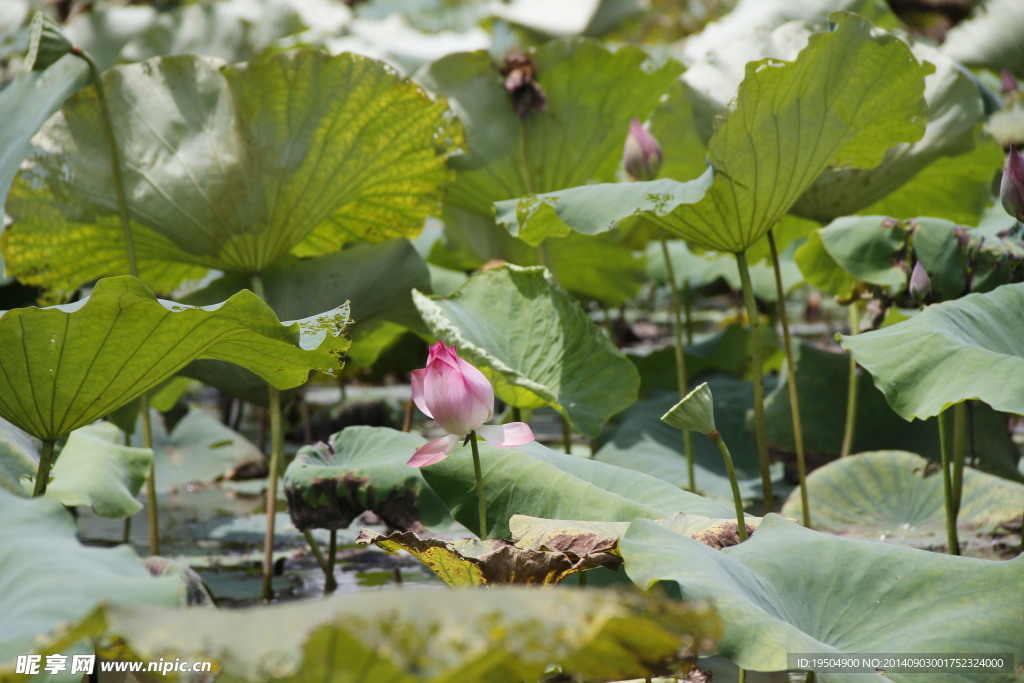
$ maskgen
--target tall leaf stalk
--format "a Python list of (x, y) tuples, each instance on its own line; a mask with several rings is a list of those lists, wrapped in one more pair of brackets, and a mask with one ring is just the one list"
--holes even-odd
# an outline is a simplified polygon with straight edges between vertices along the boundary
[[(670, 291), (670, 301), (673, 319), (673, 332), (674, 350), (678, 392), (681, 398), (686, 396), (688, 392), (688, 385), (684, 346), (683, 341), (683, 323), (681, 313), (680, 297), (668, 247), (667, 237), (664, 229), (659, 227), (658, 233)], [(688, 484), (687, 490), (696, 493), (695, 470), (691, 431), (683, 429), (683, 444), (687, 467)]]
[(952, 476), (951, 447), (946, 411), (942, 411), (937, 417), (939, 429), (942, 474), (945, 505), (948, 552), (952, 555), (960, 555), (956, 521), (957, 516), (954, 501)]
[(45, 494), (53, 461), (53, 455), (55, 443), (54, 440), (43, 440), (40, 454), (40, 458), (33, 493), (33, 497), (37, 497)]
[[(126, 248), (130, 276), (138, 278), (139, 273), (119, 152), (108, 101), (100, 72), (95, 62), (87, 52), (77, 47), (73, 47), (70, 53), (80, 58), (87, 64), (98, 98), (104, 130), (109, 146), (112, 176)], [(147, 482), (147, 516), (149, 531), (150, 555), (160, 555), (157, 497), (155, 481), (155, 458), (150, 466)], [(143, 393), (139, 399), (143, 447), (152, 450), (153, 446), (149, 397), (148, 393)]]
[(745, 251), (735, 253), (747, 312), (752, 342), (753, 396), (755, 423), (755, 436), (762, 482), (765, 512), (772, 512), (774, 508), (770, 470), (767, 447), (766, 425), (764, 411), (763, 360), (764, 354), (759, 312), (757, 308)]
[(806, 481), (806, 464), (794, 362), (791, 337), (786, 306), (786, 295), (782, 281), (779, 257), (773, 231), (769, 230), (767, 234), (773, 265), (777, 293), (778, 311), (781, 324), (786, 360), (788, 390), (791, 412), (802, 510), (802, 522), (805, 527), (811, 527), (810, 512)]
[[(844, 432), (840, 456), (845, 457), (851, 454), (853, 441), (855, 433), (858, 392), (857, 362), (852, 352), (849, 355), (848, 388)], [(860, 326), (860, 305), (859, 294), (848, 307), (848, 315), (851, 335), (858, 334)]]

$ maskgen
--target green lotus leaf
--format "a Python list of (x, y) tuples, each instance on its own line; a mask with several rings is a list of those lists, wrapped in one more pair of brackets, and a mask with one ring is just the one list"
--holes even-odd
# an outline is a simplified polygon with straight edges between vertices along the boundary
[(100, 603), (129, 606), (153, 604), (178, 605), (180, 581), (176, 578), (157, 579), (151, 576), (128, 545), (110, 549), (86, 547), (77, 542), (75, 522), (60, 504), (47, 498), (25, 500), (0, 489), (0, 514), (5, 522), (0, 527), (0, 576), (7, 589), (0, 592), (0, 610), (4, 615), (4, 627), (0, 635), (0, 670), (13, 667), (16, 656), (34, 652), (36, 638), (66, 623), (81, 620)]
[[(870, 168), (878, 164), (891, 146), (922, 137), (928, 109), (923, 98), (924, 78), (933, 67), (919, 64), (905, 44), (889, 35), (872, 36), (873, 26), (858, 16), (840, 13), (833, 15), (837, 30), (813, 36), (793, 63), (770, 59), (749, 64), (733, 110), (708, 143), (709, 170), (699, 178), (686, 183), (664, 180), (630, 184), (624, 187), (590, 186), (529, 196), (514, 203), (497, 203), (498, 217), (509, 222), (511, 231), (530, 234), (535, 215), (549, 227), (557, 218), (575, 230), (600, 232), (636, 214), (703, 248), (739, 253), (752, 245), (786, 214), (826, 167)], [(587, 216), (587, 223), (577, 222), (579, 216)]]
[(28, 495), (22, 480), (34, 478), (38, 468), (39, 448), (38, 443), (29, 434), (0, 417), (0, 487), (8, 492), (23, 496)]
[[(822, 463), (831, 460), (841, 454), (849, 379), (849, 355), (818, 348), (808, 342), (794, 346), (794, 367), (803, 423), (802, 431), (806, 450)], [(857, 406), (852, 452), (911, 449), (937, 463), (940, 459), (939, 430), (935, 419), (907, 421), (894, 412), (866, 372), (858, 375)], [(1005, 478), (1024, 480), (1024, 475), (1017, 469), (1020, 455), (1007, 426), (1006, 416), (979, 402), (968, 405), (971, 425), (970, 451), (978, 457), (976, 468)], [(787, 380), (785, 376), (777, 387), (766, 397), (765, 410), (769, 443), (781, 452), (795, 453)]]
[[(748, 541), (719, 551), (644, 519), (634, 522), (619, 544), (629, 578), (644, 589), (660, 580), (677, 582), (685, 600), (713, 599), (724, 629), (716, 650), (745, 669), (757, 671), (786, 671), (788, 653), (925, 653), (955, 656), (965, 652), (1024, 655), (1018, 627), (1024, 602), (1024, 559), (992, 561), (952, 556), (870, 541), (841, 538), (805, 529), (777, 515), (768, 514)], [(917, 681), (920, 674), (889, 671), (885, 674), (819, 674), (819, 681)], [(975, 673), (944, 673), (944, 680), (959, 681), (977, 680)], [(936, 599), (935, 586), (942, 586), (941, 599)]]
[(100, 422), (77, 429), (71, 433), (50, 473), (51, 479), (45, 492), (46, 496), (66, 506), (90, 506), (97, 515), (114, 518), (130, 517), (143, 508), (137, 497), (148, 475), (154, 454), (150, 449), (129, 447), (122, 444), (122, 432), (110, 422)]
[[(862, 453), (830, 463), (809, 474), (807, 484), (814, 529), (843, 536), (865, 538), (946, 552), (946, 526), (942, 477), (935, 464), (918, 455), (903, 451), (877, 451)], [(957, 523), (965, 555), (986, 552), (986, 537), (1007, 533), (1024, 506), (1024, 484), (1013, 482), (966, 467), (964, 473), (962, 498)], [(800, 496), (793, 492), (779, 514), (798, 519), (802, 513)]]
[(888, 327), (856, 335), (840, 337), (843, 347), (852, 351), (859, 364), (868, 370), (894, 410), (907, 420), (936, 416), (951, 405), (967, 399), (979, 399), (998, 411), (1020, 414), (1024, 412), (1024, 400), (1017, 388), (1024, 379), (1024, 352), (1015, 323), (1024, 313), (1024, 284), (1003, 285), (985, 294), (971, 294), (957, 300), (928, 306), (922, 313), (907, 321)]
[[(263, 469), (266, 459), (259, 449), (242, 435), (226, 426), (215, 417), (200, 408), (192, 407), (169, 431), (162, 416), (154, 412), (151, 421), (156, 485), (158, 494), (181, 490), (191, 483), (208, 483), (223, 478), (240, 469), (255, 466)], [(141, 429), (137, 427), (132, 434), (132, 445), (141, 446)]]
[[(189, 56), (158, 58), (112, 69), (103, 75), (122, 157), (132, 227), (138, 242), (139, 269), (145, 281), (161, 261), (249, 274), (258, 273), (285, 254), (309, 255), (330, 253), (352, 239), (379, 241), (418, 234), (425, 217), (437, 210), (443, 186), (450, 180), (445, 158), (461, 144), (461, 131), (442, 100), (436, 100), (380, 62), (348, 53), (335, 57), (311, 49), (269, 53), (250, 63), (229, 67), (212, 58)], [(7, 203), (16, 225), (3, 234), (8, 269), (24, 280), (51, 289), (72, 289), (89, 280), (127, 271), (106, 140), (103, 136), (95, 89), (89, 88), (70, 100), (36, 138), (34, 152)]]
[(413, 453), (427, 441), (418, 435), (385, 428), (353, 426), (332, 435), (329, 442), (303, 447), (284, 473), (284, 489), (292, 522), (300, 530), (316, 528), (332, 529), (347, 528), (355, 518), (368, 510), (379, 516), (390, 529), (421, 531), (424, 525), (442, 524), (447, 515), (436, 495), (427, 487), (420, 470), (406, 465)]
[(601, 551), (580, 554), (563, 552), (556, 549), (525, 547), (501, 539), (460, 539), (449, 541), (433, 538), (420, 539), (415, 533), (398, 531), (385, 536), (365, 529), (356, 540), (361, 543), (371, 543), (389, 552), (406, 551), (425, 565), (449, 586), (467, 586), (513, 584), (548, 586), (556, 585), (572, 574), (603, 566), (617, 566), (622, 562), (617, 556)]
[[(484, 442), (479, 444), (489, 527), (486, 535), (493, 538), (509, 538), (508, 520), (515, 514), (552, 519), (617, 522), (630, 521), (639, 517), (655, 519), (682, 512), (726, 519), (736, 511), (732, 505), (709, 500), (637, 471), (556, 452), (536, 442), (514, 448), (496, 448)], [(473, 463), (468, 447), (462, 447), (442, 462), (423, 468), (423, 475), (429, 485), (445, 503), (455, 519), (476, 533), (479, 523)]]
[(527, 409), (550, 406), (563, 415), (577, 433), (595, 437), (609, 417), (629, 406), (636, 398), (640, 379), (631, 363), (605, 338), (576, 301), (556, 284), (545, 268), (521, 268), (509, 265), (493, 268), (472, 277), (450, 297), (437, 299), (414, 292), (414, 301), (434, 335), (457, 347), (461, 357), (479, 368), (494, 385), (496, 396), (512, 405)]
[[(927, 127), (919, 140), (897, 144), (888, 150), (879, 164), (872, 168), (831, 168), (825, 171), (802, 196), (792, 209), (794, 213), (826, 224), (838, 217), (861, 211), (901, 187), (938, 160), (952, 158), (946, 168), (945, 188), (948, 194), (940, 205), (920, 204), (913, 206), (910, 213), (896, 215), (901, 219), (923, 214), (948, 217), (939, 211), (950, 205), (954, 215), (968, 216), (971, 223), (975, 222), (989, 201), (991, 172), (1000, 165), (999, 154), (995, 153), (995, 163), (982, 178), (961, 157), (967, 157), (976, 143), (977, 130), (986, 119), (976, 81), (961, 65), (935, 49), (922, 44), (915, 44), (912, 49), (917, 60), (935, 65), (935, 71), (925, 79), (924, 95), (928, 111)], [(993, 159), (994, 145), (983, 143), (986, 159)]]
[(857, 280), (885, 288), (892, 296), (907, 285), (908, 273), (896, 257), (906, 246), (907, 233), (898, 223), (882, 216), (847, 216), (836, 220), (816, 232), (796, 253), (796, 261), (809, 284), (834, 295), (848, 297)]
[(487, 591), (448, 589), (405, 589), (339, 596), (324, 600), (232, 610), (151, 610), (106, 609), (94, 615), (92, 629), (123, 638), (128, 651), (141, 661), (212, 660), (220, 666), (218, 681), (229, 683), (273, 680), (290, 682), (330, 680), (344, 682), (368, 681), (454, 683), (475, 680), (503, 683), (540, 679), (551, 665), (589, 680), (610, 680), (666, 673), (666, 666), (676, 665), (700, 642), (717, 636), (717, 625), (712, 608), (612, 591), (544, 590), (522, 587), (495, 587)]
[(456, 54), (440, 59), (417, 76), (424, 86), (447, 97), (466, 126), (467, 155), (452, 158), (451, 165), (458, 173), (449, 193), (449, 202), (490, 219), (492, 202), (597, 181), (612, 181), (621, 163), (622, 148), (631, 116), (645, 118), (683, 69), (673, 60), (659, 66), (642, 51), (629, 46), (612, 51), (595, 41), (584, 39), (567, 39), (548, 42), (526, 53), (535, 67), (535, 79), (546, 95), (546, 109), (531, 112), (521, 122), (490, 54), (484, 51)]
[[(386, 347), (375, 335), (383, 332), (385, 341), (406, 328), (425, 334), (426, 330), (412, 301), (410, 290), (431, 291), (431, 280), (426, 264), (407, 240), (395, 239), (378, 245), (358, 247), (310, 259), (281, 258), (261, 275), (265, 299), (278, 316), (284, 319), (300, 319), (334, 307), (345, 301), (351, 301), (351, 315), (353, 319), (351, 357), (358, 357), (360, 365), (369, 366)], [(204, 289), (184, 299), (184, 303), (203, 305), (221, 301), (249, 285), (246, 277), (236, 274), (227, 274)], [(394, 331), (390, 336), (384, 327)]]
[(128, 275), (99, 281), (88, 299), (61, 307), (12, 309), (0, 316), (0, 357), (4, 371), (0, 376), (0, 415), (39, 439), (54, 440), (109, 413), (171, 377), (193, 359), (204, 358), (222, 359), (249, 369), (277, 388), (284, 389), (304, 384), (311, 371), (336, 372), (349, 341), (342, 336), (349, 321), (346, 306), (286, 325), (252, 292), (242, 291), (216, 307), (196, 308), (157, 299), (145, 285)]

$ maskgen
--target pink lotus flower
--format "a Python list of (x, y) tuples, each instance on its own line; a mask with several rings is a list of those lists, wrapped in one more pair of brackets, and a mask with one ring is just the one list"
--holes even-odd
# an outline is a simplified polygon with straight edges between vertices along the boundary
[(505, 448), (523, 445), (535, 440), (532, 430), (524, 423), (518, 422), (501, 425), (484, 425), (493, 416), (494, 400), (493, 387), (480, 371), (459, 357), (454, 346), (447, 347), (441, 340), (430, 348), (426, 367), (412, 372), (412, 396), (416, 405), (422, 412), (436, 421), (448, 432), (448, 436), (433, 440), (418, 449), (407, 464), (416, 468), (433, 464), (446, 458), (467, 435), (476, 432), (492, 445)]
[(634, 117), (631, 121), (623, 152), (623, 164), (627, 172), (634, 180), (645, 181), (653, 180), (657, 175), (662, 165), (663, 160), (661, 147), (656, 138)]

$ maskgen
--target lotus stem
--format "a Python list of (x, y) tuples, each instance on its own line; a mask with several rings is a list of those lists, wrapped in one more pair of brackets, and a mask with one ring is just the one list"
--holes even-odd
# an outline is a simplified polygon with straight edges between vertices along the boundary
[(333, 593), (337, 589), (338, 585), (334, 573), (337, 550), (337, 529), (331, 528), (329, 538), (329, 548), (328, 552), (325, 582), (325, 594)]
[(564, 415), (560, 415), (560, 421), (561, 425), (563, 449), (566, 454), (571, 455), (572, 451), (571, 432), (568, 420)]
[(43, 440), (40, 452), (40, 458), (34, 488), (33, 497), (38, 497), (45, 494), (53, 462), (53, 456), (55, 440)]
[(740, 542), (745, 541), (747, 537), (745, 525), (745, 518), (741, 496), (731, 454), (719, 432), (716, 430), (707, 435), (718, 448), (722, 456), (730, 482), (737, 516), (737, 530)]
[(327, 572), (327, 562), (319, 545), (309, 529), (305, 529), (302, 533), (309, 546), (312, 553), (322, 571)]
[(281, 463), (283, 456), (283, 436), (280, 391), (269, 385), (268, 391), (271, 438), (271, 449), (268, 478), (266, 505), (267, 516), (264, 549), (262, 587), (262, 598), (265, 603), (270, 601), (272, 594), (271, 586), (273, 570), (273, 552), (275, 532), (277, 493), (277, 480), (280, 475)]
[[(118, 146), (108, 100), (98, 66), (88, 53), (80, 48), (74, 46), (70, 52), (81, 59), (87, 64), (96, 92), (101, 111), (101, 118), (109, 148), (112, 178), (117, 201), (129, 268), (129, 274), (138, 279), (139, 272)], [(158, 507), (155, 480), (155, 462), (150, 468), (147, 484), (147, 514), (149, 530), (150, 555), (159, 555)], [(142, 442), (144, 448), (153, 449), (151, 420), (148, 392), (140, 396), (140, 413), (142, 428)]]
[[(668, 241), (664, 228), (658, 227), (658, 233), (668, 281), (673, 324), (673, 336), (677, 386), (680, 398), (685, 397), (688, 392), (688, 387), (685, 354), (683, 343), (683, 324), (681, 314), (680, 297), (668, 246)], [(687, 491), (696, 492), (694, 459), (692, 445), (692, 434), (690, 430), (682, 430), (684, 454), (686, 459), (688, 482)]]
[(953, 445), (952, 482), (953, 510), (954, 520), (958, 519), (962, 498), (963, 480), (967, 446), (967, 404), (965, 400), (953, 405)]
[(486, 500), (484, 492), (483, 480), (476, 434), (475, 430), (470, 432), (469, 437), (473, 459), (478, 508), (479, 531), (478, 535), (481, 540), (486, 540), (488, 533), (486, 509)]
[(755, 299), (745, 252), (737, 252), (736, 256), (752, 339), (752, 356), (754, 412), (755, 418), (755, 434), (763, 491), (765, 512), (772, 512), (774, 508), (767, 445), (766, 427), (764, 411), (763, 360), (763, 341), (761, 336), (760, 321)]
[[(857, 369), (858, 365), (853, 353), (849, 352), (848, 388), (844, 434), (840, 454), (841, 458), (851, 454), (855, 431), (859, 384), (858, 383)], [(848, 308), (850, 335), (858, 334), (860, 321), (859, 299), (855, 299)]]
[(685, 320), (686, 345), (692, 345), (694, 336), (693, 307), (693, 298), (689, 280), (684, 280), (683, 287), (683, 304)]
[(811, 524), (810, 511), (806, 480), (806, 464), (803, 438), (791, 338), (786, 307), (786, 295), (782, 281), (779, 256), (773, 231), (769, 230), (767, 234), (773, 265), (777, 293), (778, 309), (783, 338), (787, 370), (787, 381), (792, 420), (802, 511), (802, 525), (810, 529)]
[(941, 460), (946, 517), (946, 523), (948, 551), (952, 555), (960, 555), (957, 535), (956, 518), (954, 507), (951, 471), (950, 442), (945, 410), (937, 416), (939, 429)]

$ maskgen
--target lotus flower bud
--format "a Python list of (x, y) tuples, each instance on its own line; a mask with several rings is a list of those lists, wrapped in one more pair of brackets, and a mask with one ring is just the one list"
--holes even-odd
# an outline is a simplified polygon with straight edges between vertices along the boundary
[(932, 290), (932, 285), (931, 280), (920, 260), (918, 260), (914, 267), (910, 278), (909, 289), (911, 296), (919, 303), (923, 302), (930, 294)]
[(1011, 143), (1006, 160), (1000, 185), (1000, 198), (1002, 205), (1007, 212), (1018, 220), (1024, 222), (1024, 158), (1015, 146)]
[(646, 181), (654, 179), (660, 170), (663, 161), (661, 148), (655, 137), (634, 117), (631, 121), (623, 152), (623, 164), (628, 174), (635, 180)]
[(1001, 74), (1001, 93), (1004, 95), (1017, 91), (1019, 87), (1019, 84), (1013, 73), (1008, 68), (1003, 68)]

